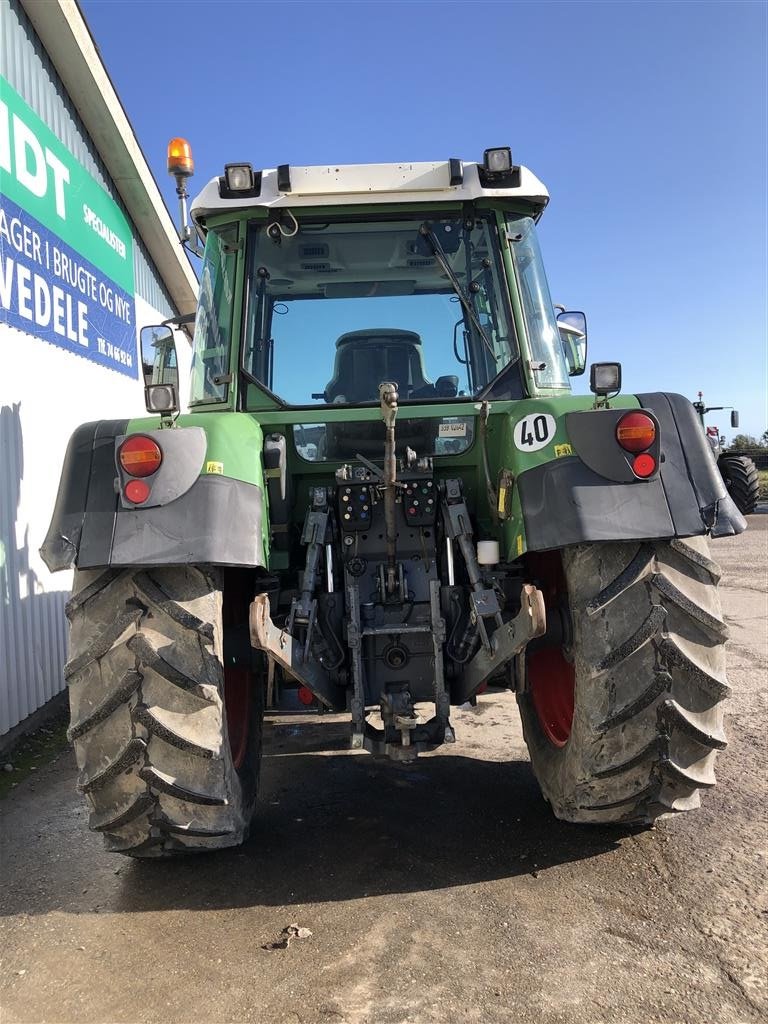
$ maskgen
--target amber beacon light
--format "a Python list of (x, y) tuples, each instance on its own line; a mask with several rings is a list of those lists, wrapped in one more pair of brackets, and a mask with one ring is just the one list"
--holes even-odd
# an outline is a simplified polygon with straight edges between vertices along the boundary
[(190, 177), (194, 174), (194, 162), (190, 145), (184, 138), (174, 138), (168, 143), (167, 154), (167, 168), (169, 173), (175, 176)]
[(174, 177), (176, 184), (176, 192), (179, 199), (179, 211), (180, 223), (178, 235), (181, 241), (187, 248), (198, 256), (203, 254), (196, 242), (191, 242), (194, 232), (187, 222), (187, 203), (188, 195), (186, 185), (187, 181), (194, 173), (194, 162), (190, 144), (183, 138), (177, 137), (170, 140), (167, 149), (167, 167), (169, 174)]

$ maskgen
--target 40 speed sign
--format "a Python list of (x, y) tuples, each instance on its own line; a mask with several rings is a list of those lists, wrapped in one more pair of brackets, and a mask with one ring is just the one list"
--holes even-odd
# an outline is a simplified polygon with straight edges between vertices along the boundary
[(541, 413), (526, 416), (515, 425), (513, 438), (516, 447), (523, 452), (534, 452), (543, 448), (554, 438), (556, 431), (556, 421), (552, 415)]

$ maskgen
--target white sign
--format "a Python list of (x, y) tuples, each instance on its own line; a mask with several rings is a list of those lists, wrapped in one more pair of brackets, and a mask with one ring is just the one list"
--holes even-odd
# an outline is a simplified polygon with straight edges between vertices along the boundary
[(467, 426), (466, 422), (448, 422), (444, 421), (439, 424), (438, 433), (438, 437), (445, 438), (466, 437), (467, 433)]
[(540, 413), (526, 416), (515, 425), (514, 432), (514, 442), (516, 447), (523, 452), (534, 452), (543, 448), (554, 438), (556, 431), (556, 421), (552, 415)]

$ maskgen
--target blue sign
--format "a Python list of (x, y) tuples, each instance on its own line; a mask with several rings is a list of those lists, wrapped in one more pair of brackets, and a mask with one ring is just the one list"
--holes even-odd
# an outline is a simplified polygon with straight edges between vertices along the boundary
[(134, 379), (138, 379), (138, 366), (133, 297), (6, 196), (0, 196), (0, 318), (17, 329), (35, 335), (55, 345)]

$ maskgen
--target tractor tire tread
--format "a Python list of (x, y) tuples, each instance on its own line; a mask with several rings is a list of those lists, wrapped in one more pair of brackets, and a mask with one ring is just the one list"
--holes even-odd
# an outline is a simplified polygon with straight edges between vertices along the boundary
[(89, 817), (89, 827), (92, 831), (101, 832), (110, 832), (133, 821), (140, 816), (155, 807), (155, 800), (149, 792), (141, 792), (127, 807), (111, 808), (106, 814), (98, 815), (94, 812)]
[(70, 742), (80, 738), (93, 728), (105, 721), (137, 691), (143, 680), (143, 676), (138, 672), (131, 670), (123, 676), (117, 688), (103, 703), (99, 705), (86, 717), (76, 723), (71, 724), (67, 732), (67, 737)]
[(760, 490), (759, 473), (753, 461), (749, 457), (725, 453), (718, 460), (718, 467), (726, 485), (727, 490), (740, 512), (744, 515), (749, 515), (755, 511), (760, 497)]
[(184, 735), (180, 731), (169, 728), (167, 724), (160, 720), (157, 710), (142, 704), (136, 706), (132, 713), (134, 721), (141, 724), (151, 736), (156, 736), (175, 747), (190, 754), (203, 758), (212, 759), (217, 756), (217, 751), (213, 748), (206, 747)]
[(132, 737), (114, 759), (109, 762), (97, 772), (91, 775), (81, 773), (78, 779), (77, 786), (78, 791), (84, 794), (90, 793), (105, 786), (111, 779), (120, 774), (127, 768), (135, 763), (146, 751), (146, 743), (137, 737)]
[(255, 805), (260, 731), (255, 734), (250, 748), (257, 752), (247, 787), (233, 764), (227, 734), (224, 689), (221, 573), (214, 569), (184, 566), (111, 572), (77, 571), (69, 608), (72, 654), (66, 670), (72, 714), (69, 736), (74, 745), (79, 769), (78, 787), (90, 805), (89, 827), (103, 835), (106, 849), (133, 857), (163, 857), (236, 845), (246, 837)]
[(561, 749), (548, 741), (538, 722), (532, 701), (526, 691), (519, 695), (524, 731), (537, 779), (556, 816), (573, 822), (638, 824), (653, 822), (658, 816), (698, 807), (699, 791), (715, 785), (714, 759), (726, 745), (722, 704), (731, 691), (725, 676), (724, 643), (727, 633), (715, 587), (721, 574), (709, 555), (705, 538), (690, 538), (670, 542), (584, 544), (561, 552), (574, 628), (572, 653), (576, 673), (575, 711), (570, 736)]

